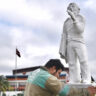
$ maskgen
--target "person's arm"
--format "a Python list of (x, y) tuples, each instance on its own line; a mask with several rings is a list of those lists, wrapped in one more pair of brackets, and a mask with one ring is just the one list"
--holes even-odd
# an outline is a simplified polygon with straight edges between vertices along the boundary
[(68, 94), (69, 88), (70, 87), (63, 85), (65, 84), (61, 82), (55, 77), (53, 76), (49, 78), (48, 79), (46, 82), (46, 87), (52, 94), (62, 96), (66, 96), (67, 92)]

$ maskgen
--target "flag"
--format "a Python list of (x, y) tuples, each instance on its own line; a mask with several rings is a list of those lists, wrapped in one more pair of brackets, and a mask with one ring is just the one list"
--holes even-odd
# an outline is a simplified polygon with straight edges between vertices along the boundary
[(16, 47), (16, 55), (19, 57), (21, 57), (20, 53)]

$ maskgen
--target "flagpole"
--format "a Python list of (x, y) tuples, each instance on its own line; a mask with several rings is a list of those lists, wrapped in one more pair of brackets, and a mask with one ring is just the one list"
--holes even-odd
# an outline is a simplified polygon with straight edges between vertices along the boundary
[[(16, 80), (15, 89), (16, 94), (17, 92), (18, 84), (17, 80), (18, 82), (17, 77), (17, 56), (20, 57), (21, 57), (20, 53), (17, 48), (17, 46), (15, 52), (16, 52), (15, 55), (16, 55), (15, 58), (15, 82)], [(15, 95), (17, 96), (17, 94)]]
[(16, 96), (17, 96), (17, 91), (16, 93), (17, 89), (17, 58), (16, 51), (17, 47), (16, 46), (15, 53), (15, 79), (16, 83), (15, 86), (15, 90)]

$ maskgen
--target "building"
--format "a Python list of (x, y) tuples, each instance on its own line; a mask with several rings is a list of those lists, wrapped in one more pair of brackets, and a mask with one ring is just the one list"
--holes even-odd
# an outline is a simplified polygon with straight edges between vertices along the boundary
[[(30, 73), (31, 72), (39, 68), (40, 68), (40, 66), (37, 66), (33, 67), (25, 68), (14, 70), (13, 71), (13, 75), (10, 75), (6, 76), (11, 87), (10, 88), (11, 91), (24, 91), (26, 83), (26, 81), (28, 77), (28, 76)], [(69, 70), (68, 68), (63, 69), (66, 71), (61, 74), (59, 79), (64, 79), (66, 82), (66, 76), (69, 74), (66, 74), (70, 71)]]

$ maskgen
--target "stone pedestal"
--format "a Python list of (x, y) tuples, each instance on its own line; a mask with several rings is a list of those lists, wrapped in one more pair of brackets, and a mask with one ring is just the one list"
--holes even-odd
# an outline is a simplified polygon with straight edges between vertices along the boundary
[(96, 86), (96, 83), (86, 84), (81, 83), (77, 84), (67, 84), (65, 85), (69, 86), (70, 90), (68, 94), (68, 96), (95, 96), (96, 92), (96, 88), (95, 90)]
[(95, 86), (96, 88), (96, 83), (93, 85), (91, 84), (93, 83), (88, 84), (78, 83), (79, 84), (75, 83), (73, 84), (67, 83), (69, 84), (65, 84), (73, 88), (89, 88), (87, 87)]

